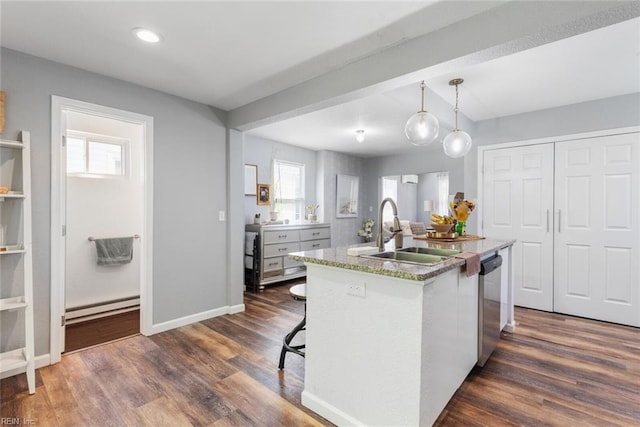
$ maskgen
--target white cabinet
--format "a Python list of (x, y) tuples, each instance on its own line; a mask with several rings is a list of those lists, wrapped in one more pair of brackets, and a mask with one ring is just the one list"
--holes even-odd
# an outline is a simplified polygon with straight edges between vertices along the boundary
[[(331, 233), (329, 224), (272, 225), (250, 225), (245, 226), (248, 239), (245, 246), (246, 267), (245, 274), (245, 283), (251, 290), (261, 290), (266, 284), (306, 276), (306, 268), (302, 262), (291, 260), (287, 255), (292, 252), (307, 251), (331, 247)], [(255, 237), (255, 244), (250, 243)]]
[(489, 237), (517, 239), (514, 252), (515, 301), (517, 305), (636, 326), (640, 326), (640, 200), (640, 133), (628, 133), (615, 135), (544, 144), (485, 150), (483, 154), (483, 233)]
[(5, 377), (26, 372), (29, 393), (33, 394), (35, 389), (34, 336), (32, 274), (30, 164), (30, 132), (22, 131), (20, 141), (12, 141), (0, 140), (0, 187), (8, 187), (8, 193), (0, 195), (0, 315), (3, 339), (0, 343), (0, 376)]

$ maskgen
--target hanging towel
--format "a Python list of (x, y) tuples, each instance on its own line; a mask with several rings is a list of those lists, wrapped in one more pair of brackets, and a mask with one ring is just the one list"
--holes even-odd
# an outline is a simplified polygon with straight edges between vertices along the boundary
[(466, 260), (466, 275), (469, 277), (479, 273), (480, 271), (480, 254), (471, 252), (462, 252), (462, 253), (454, 255), (454, 257)]
[(130, 263), (132, 261), (133, 253), (133, 237), (124, 237), (120, 238), (94, 239), (97, 253), (97, 265), (118, 265)]

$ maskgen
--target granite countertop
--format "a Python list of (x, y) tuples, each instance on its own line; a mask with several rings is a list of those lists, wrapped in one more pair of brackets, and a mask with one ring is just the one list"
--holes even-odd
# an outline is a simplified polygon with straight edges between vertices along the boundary
[[(432, 265), (420, 265), (384, 259), (377, 259), (360, 256), (348, 255), (349, 246), (290, 253), (289, 257), (294, 260), (323, 265), (411, 280), (422, 281), (435, 277), (447, 271), (464, 266), (465, 260), (451, 257), (440, 263)], [(481, 257), (512, 245), (516, 240), (507, 240), (487, 239), (459, 242), (436, 242), (404, 238), (404, 247), (425, 247), (447, 249), (456, 249), (466, 252), (478, 253)], [(387, 251), (395, 249), (393, 239), (384, 246)], [(375, 248), (375, 243), (366, 243), (349, 247), (371, 246)]]

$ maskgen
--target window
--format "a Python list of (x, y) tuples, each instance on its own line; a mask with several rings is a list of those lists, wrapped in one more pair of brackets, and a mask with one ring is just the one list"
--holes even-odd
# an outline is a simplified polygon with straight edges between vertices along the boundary
[(81, 132), (69, 132), (66, 139), (67, 157), (67, 174), (75, 175), (112, 176), (125, 176), (125, 153), (128, 146), (128, 140), (111, 137), (94, 135)]
[(437, 174), (438, 184), (438, 197), (437, 212), (441, 215), (450, 215), (448, 195), (449, 195), (449, 176), (448, 172), (440, 172)]
[[(394, 201), (398, 200), (398, 176), (389, 176), (387, 177), (382, 177), (382, 199), (389, 198), (393, 199)], [(386, 204), (383, 211), (383, 222), (392, 222), (394, 217), (392, 208), (390, 204)]]
[(273, 190), (275, 210), (279, 212), (279, 219), (289, 219), (293, 221), (300, 221), (304, 219), (305, 209), (305, 168), (304, 164), (283, 161), (275, 159), (273, 169), (274, 173), (273, 180), (274, 186)]

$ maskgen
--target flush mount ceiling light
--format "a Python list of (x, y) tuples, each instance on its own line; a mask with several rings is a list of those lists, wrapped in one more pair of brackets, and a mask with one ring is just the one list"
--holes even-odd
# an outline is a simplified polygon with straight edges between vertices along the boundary
[(161, 36), (153, 31), (143, 28), (135, 28), (131, 30), (135, 35), (139, 39), (148, 43), (157, 43), (161, 40)]
[(425, 83), (423, 80), (420, 85), (422, 94), (421, 109), (409, 118), (405, 126), (405, 134), (412, 144), (419, 146), (429, 144), (437, 138), (439, 130), (439, 121), (435, 116), (424, 109), (424, 97)]
[(365, 131), (361, 129), (355, 131), (356, 135), (356, 139), (358, 143), (362, 143), (364, 141), (365, 137)]
[(461, 157), (465, 155), (470, 151), (472, 144), (472, 140), (469, 134), (458, 129), (458, 86), (465, 81), (461, 78), (457, 78), (450, 81), (449, 85), (456, 87), (456, 99), (454, 113), (455, 111), (455, 129), (445, 137), (443, 141), (443, 146), (445, 154), (450, 157), (455, 158)]

